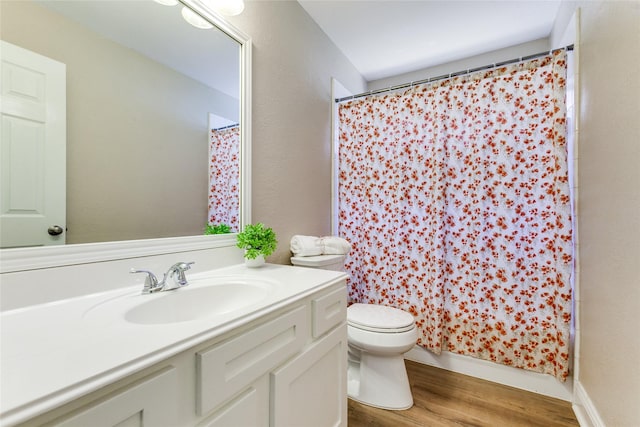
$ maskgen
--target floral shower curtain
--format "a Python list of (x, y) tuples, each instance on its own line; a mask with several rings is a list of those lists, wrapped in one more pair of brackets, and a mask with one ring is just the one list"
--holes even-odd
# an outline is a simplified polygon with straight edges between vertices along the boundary
[(552, 375), (564, 381), (568, 374), (571, 313), (572, 233), (570, 193), (568, 182), (565, 109), (566, 53), (562, 51), (535, 60), (410, 88), (404, 92), (350, 101), (339, 106), (339, 234), (351, 241), (353, 248), (347, 260), (351, 301), (395, 306), (414, 314), (419, 330), (418, 344), (436, 353), (446, 350)]
[(211, 130), (209, 153), (209, 173), (208, 222), (213, 225), (226, 224), (234, 231), (239, 231), (239, 146), (240, 139), (239, 125), (226, 128)]

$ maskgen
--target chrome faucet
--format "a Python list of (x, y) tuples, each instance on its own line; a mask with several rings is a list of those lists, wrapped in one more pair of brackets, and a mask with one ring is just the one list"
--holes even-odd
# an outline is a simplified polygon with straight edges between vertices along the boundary
[(172, 290), (189, 285), (185, 275), (186, 270), (189, 270), (194, 262), (179, 262), (170, 267), (168, 271), (164, 275), (162, 281), (158, 281), (157, 276), (151, 271), (143, 269), (131, 269), (129, 273), (143, 273), (147, 274), (142, 292), (142, 294), (146, 294)]
[(172, 290), (184, 286), (189, 285), (185, 275), (186, 270), (189, 270), (194, 262), (179, 262), (170, 267), (165, 276), (165, 281), (168, 279), (172, 280), (172, 284), (166, 283), (163, 290)]

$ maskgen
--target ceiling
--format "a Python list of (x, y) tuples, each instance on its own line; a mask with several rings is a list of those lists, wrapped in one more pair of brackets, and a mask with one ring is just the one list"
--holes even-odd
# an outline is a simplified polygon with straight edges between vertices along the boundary
[(411, 1), (389, 0), (298, 0), (304, 9), (350, 60), (367, 81), (372, 81), (414, 71), (550, 36), (561, 0), (504, 0), (498, 1), (476, 0), (417, 0)]
[(204, 30), (196, 28), (186, 22), (181, 15), (181, 7), (167, 7), (150, 0), (139, 1), (125, 0), (33, 0), (38, 4), (64, 16), (121, 45), (125, 46), (225, 94), (237, 99), (240, 95), (239, 44), (219, 29)]

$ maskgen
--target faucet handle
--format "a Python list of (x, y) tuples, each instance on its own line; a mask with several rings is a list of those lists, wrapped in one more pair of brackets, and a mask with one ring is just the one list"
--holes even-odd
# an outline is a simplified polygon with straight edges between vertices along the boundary
[(177, 262), (172, 268), (172, 269), (181, 270), (185, 271), (190, 269), (192, 267), (190, 266), (196, 263), (194, 262)]
[(188, 285), (188, 282), (186, 278), (185, 271), (190, 269), (195, 262), (179, 262), (170, 267), (167, 273), (168, 278), (173, 278), (173, 285), (169, 285), (169, 290), (179, 287)]
[(151, 293), (157, 290), (160, 286), (157, 278), (155, 274), (148, 270), (131, 268), (129, 273), (144, 273), (148, 275), (145, 279), (144, 287), (142, 293), (144, 294)]

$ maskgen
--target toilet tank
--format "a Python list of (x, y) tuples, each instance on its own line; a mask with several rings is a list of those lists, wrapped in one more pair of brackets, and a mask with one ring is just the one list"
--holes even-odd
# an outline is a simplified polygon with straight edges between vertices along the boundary
[(297, 257), (291, 257), (291, 263), (296, 266), (329, 270), (340, 271), (344, 272), (345, 271), (344, 267), (345, 255), (317, 255), (319, 256)]

